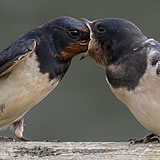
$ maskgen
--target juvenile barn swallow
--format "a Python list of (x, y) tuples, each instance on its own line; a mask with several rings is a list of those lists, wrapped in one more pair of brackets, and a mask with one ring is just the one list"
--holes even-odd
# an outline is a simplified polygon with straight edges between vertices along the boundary
[(38, 103), (50, 93), (59, 83), (65, 74), (69, 67), (71, 63), (72, 58), (82, 52), (86, 51), (88, 47), (89, 37), (89, 31), (86, 25), (78, 20), (70, 17), (61, 17), (52, 20), (49, 22), (41, 26), (31, 30), (19, 38), (6, 49), (0, 53), (0, 129), (8, 125), (13, 127), (15, 137), (20, 140), (27, 141), (28, 139), (23, 136), (23, 116), (34, 106)]
[(105, 19), (96, 20), (91, 22), (85, 19), (84, 20), (90, 30), (90, 38), (91, 40), (89, 44), (88, 51), (84, 54), (82, 58), (86, 57), (88, 55), (94, 59), (96, 63), (105, 68), (106, 72), (106, 79), (112, 91), (116, 96), (119, 100), (125, 104), (140, 123), (147, 129), (153, 133), (141, 139), (132, 139), (130, 143), (145, 143), (160, 140), (155, 136), (160, 136), (160, 43), (153, 39), (148, 39), (141, 31), (136, 25), (129, 21), (124, 19), (114, 18), (107, 18)]

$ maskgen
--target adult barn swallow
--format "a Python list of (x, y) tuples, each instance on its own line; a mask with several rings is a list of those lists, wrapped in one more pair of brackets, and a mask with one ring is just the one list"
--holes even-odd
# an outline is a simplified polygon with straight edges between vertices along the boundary
[(78, 20), (70, 17), (61, 17), (52, 20), (49, 22), (41, 26), (31, 30), (19, 38), (6, 49), (0, 53), (0, 128), (10, 125), (13, 127), (15, 138), (25, 141), (28, 140), (23, 135), (23, 116), (34, 106), (38, 103), (50, 93), (59, 83), (63, 77), (70, 65), (72, 58), (78, 54), (87, 50), (89, 38), (89, 31), (86, 25)]
[(112, 91), (116, 96), (119, 100), (125, 104), (140, 123), (147, 129), (153, 133), (141, 139), (132, 139), (131, 143), (145, 143), (153, 141), (160, 141), (154, 136), (160, 136), (160, 43), (153, 39), (148, 39), (135, 24), (127, 20), (116, 18), (107, 18), (105, 19), (96, 20), (91, 22), (85, 19), (84, 20), (88, 26), (90, 30), (90, 38), (91, 40), (89, 44), (88, 51), (82, 58), (86, 57), (88, 55), (94, 59), (96, 63), (104, 67), (106, 71), (106, 79)]

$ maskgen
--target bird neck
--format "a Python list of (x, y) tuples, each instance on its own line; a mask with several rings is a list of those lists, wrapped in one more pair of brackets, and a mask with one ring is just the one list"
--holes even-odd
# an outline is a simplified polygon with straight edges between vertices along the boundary
[(128, 53), (123, 55), (116, 60), (106, 66), (106, 75), (108, 79), (109, 82), (113, 88), (122, 88), (120, 87), (126, 88), (129, 90), (134, 90), (139, 83), (139, 82), (141, 78), (144, 74), (146, 70), (147, 64), (147, 56), (146, 52), (147, 48), (142, 47), (134, 51), (135, 50), (130, 50)]
[(123, 37), (120, 39), (115, 40), (115, 42), (113, 39), (112, 44), (109, 51), (111, 56), (111, 61), (109, 62), (113, 63), (117, 61), (120, 57), (124, 57), (126, 55), (131, 53), (129, 52), (133, 52), (135, 50), (141, 49), (143, 47), (143, 43), (147, 38), (144, 36), (136, 37), (135, 36), (128, 38), (129, 37), (124, 37), (123, 39)]

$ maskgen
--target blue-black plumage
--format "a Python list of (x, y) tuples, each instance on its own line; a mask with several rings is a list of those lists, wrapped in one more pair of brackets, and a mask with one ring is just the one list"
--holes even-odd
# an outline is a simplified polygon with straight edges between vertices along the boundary
[(153, 39), (148, 39), (135, 24), (127, 20), (118, 18), (106, 18), (92, 21), (92, 22), (85, 19), (84, 20), (90, 30), (90, 35), (91, 40), (89, 44), (88, 51), (82, 58), (86, 57), (88, 55), (94, 59), (96, 63), (104, 67), (106, 71), (106, 79), (112, 91), (116, 96), (119, 100), (125, 104), (140, 123), (147, 129), (153, 133), (140, 140), (133, 139), (130, 143), (145, 143), (153, 141), (160, 141), (154, 137), (155, 135), (160, 136), (160, 105), (160, 91), (159, 93), (160, 79), (159, 75), (160, 73), (160, 43)]
[(0, 103), (2, 107), (0, 109), (0, 129), (8, 125), (13, 125), (14, 133), (17, 138), (21, 140), (29, 140), (23, 137), (23, 115), (38, 103), (52, 91), (58, 84), (66, 72), (70, 64), (73, 57), (81, 53), (86, 51), (88, 47), (89, 37), (89, 31), (85, 24), (76, 19), (69, 17), (61, 17), (53, 19), (49, 22), (26, 33), (20, 37), (6, 49), (0, 53)]

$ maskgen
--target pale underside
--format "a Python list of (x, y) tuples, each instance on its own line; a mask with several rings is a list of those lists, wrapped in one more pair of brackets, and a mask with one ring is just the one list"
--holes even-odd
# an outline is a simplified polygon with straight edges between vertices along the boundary
[(35, 53), (33, 52), (31, 55), (26, 57), (23, 61), (19, 62), (9, 74), (1, 77), (0, 78), (0, 127), (7, 125), (12, 123), (23, 116), (26, 112), (38, 103), (45, 97), (58, 85), (59, 81), (59, 77), (56, 78), (50, 81), (49, 80), (49, 75), (48, 73), (44, 74), (41, 73), (39, 68), (39, 64), (37, 60), (35, 59), (37, 58)]
[[(138, 86), (137, 86), (135, 90), (128, 91), (126, 88), (116, 88), (118, 89), (113, 88), (106, 77), (107, 82), (109, 85), (112, 91), (116, 96), (119, 100), (125, 104), (140, 123), (147, 129), (153, 133), (160, 136), (160, 78), (156, 73), (156, 66), (152, 66), (150, 62), (157, 51), (154, 52), (154, 49), (149, 53), (148, 58), (148, 66), (146, 72), (140, 80), (140, 82)], [(96, 63), (104, 67), (109, 57), (103, 57), (104, 55), (97, 42), (94, 38), (93, 35), (91, 28), (90, 30), (91, 31), (90, 36), (91, 40), (89, 44), (88, 54), (96, 61)], [(154, 46), (156, 41), (152, 39), (148, 39), (145, 43), (149, 43), (149, 42)]]
[[(143, 77), (143, 79), (142, 77), (138, 86), (137, 86), (135, 90), (128, 91), (127, 89), (123, 88), (116, 89), (112, 88), (110, 84), (111, 89), (113, 92), (117, 97), (117, 98), (125, 104), (140, 123), (147, 129), (153, 133), (159, 135), (160, 137), (160, 77), (157, 76), (156, 71), (156, 67), (149, 64), (146, 72)], [(108, 80), (107, 81), (109, 84)]]

